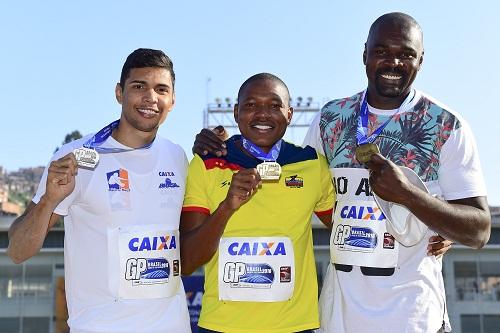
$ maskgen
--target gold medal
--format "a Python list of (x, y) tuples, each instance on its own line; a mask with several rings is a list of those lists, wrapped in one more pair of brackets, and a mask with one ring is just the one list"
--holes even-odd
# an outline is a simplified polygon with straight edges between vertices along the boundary
[(379, 149), (377, 145), (372, 143), (365, 143), (367, 144), (362, 144), (357, 146), (355, 149), (355, 155), (357, 160), (362, 164), (369, 162), (372, 155), (378, 153), (380, 153)]
[(78, 148), (73, 151), (73, 153), (75, 156), (77, 163), (79, 167), (94, 169), (98, 163), (99, 161), (99, 156), (98, 152), (93, 149), (87, 148), (81, 147), (83, 148)]
[(264, 162), (262, 163), (257, 165), (257, 170), (262, 180), (279, 180), (281, 173), (281, 166), (276, 162)]

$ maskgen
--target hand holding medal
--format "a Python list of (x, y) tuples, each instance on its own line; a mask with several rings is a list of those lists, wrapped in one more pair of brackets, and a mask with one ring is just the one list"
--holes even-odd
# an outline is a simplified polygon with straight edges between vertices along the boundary
[(78, 171), (77, 161), (71, 152), (60, 159), (52, 161), (48, 167), (46, 189), (44, 197), (53, 203), (58, 204), (68, 196), (74, 190), (75, 184), (75, 177)]
[(261, 183), (261, 179), (256, 169), (243, 169), (233, 174), (230, 187), (226, 196), (225, 202), (229, 207), (230, 209), (235, 210), (242, 206), (245, 203), (254, 195), (258, 188)]

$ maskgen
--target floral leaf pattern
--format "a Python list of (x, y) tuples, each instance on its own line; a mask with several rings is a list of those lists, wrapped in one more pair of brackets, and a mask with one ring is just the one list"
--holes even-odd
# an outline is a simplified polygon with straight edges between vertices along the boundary
[[(461, 126), (459, 121), (454, 114), (422, 96), (411, 110), (394, 116), (374, 142), (379, 146), (381, 154), (398, 165), (405, 166), (413, 170), (425, 181), (438, 180), (439, 156), (444, 144), (448, 139), (453, 131)], [(326, 104), (321, 111), (320, 130), (324, 151), (331, 168), (347, 167), (354, 168), (362, 168), (355, 158), (356, 136), (356, 131), (361, 100), (363, 94), (362, 92), (350, 97), (332, 101)], [(369, 118), (368, 127), (370, 133), (388, 118), (387, 116), (370, 114)]]

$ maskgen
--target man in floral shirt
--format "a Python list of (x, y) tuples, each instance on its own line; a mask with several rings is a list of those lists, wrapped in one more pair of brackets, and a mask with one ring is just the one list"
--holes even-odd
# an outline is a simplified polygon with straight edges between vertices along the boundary
[[(446, 238), (474, 248), (481, 248), (489, 239), (491, 224), (484, 183), (474, 139), (470, 129), (461, 116), (429, 96), (413, 88), (412, 84), (422, 64), (424, 55), (422, 30), (414, 18), (402, 13), (389, 13), (378, 18), (371, 26), (363, 55), (368, 81), (367, 89), (347, 98), (333, 100), (325, 105), (312, 123), (304, 142), (326, 155), (336, 188), (337, 198), (330, 248), (332, 265), (329, 269), (320, 300), (322, 322), (321, 330), (327, 332), (441, 332), (449, 331), (440, 259), (425, 254), (429, 237), (439, 234)], [(407, 215), (392, 215), (393, 220), (404, 224), (406, 219), (417, 218), (424, 228), (419, 241), (407, 244), (405, 237), (395, 239), (386, 226), (389, 221), (379, 208), (373, 194), (383, 201), (406, 207)], [(425, 183), (428, 193), (417, 186), (406, 177), (413, 172), (397, 166), (409, 167)]]

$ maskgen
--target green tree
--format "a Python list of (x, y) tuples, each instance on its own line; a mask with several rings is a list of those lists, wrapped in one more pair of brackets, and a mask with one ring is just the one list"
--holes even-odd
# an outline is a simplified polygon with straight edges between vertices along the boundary
[[(67, 134), (64, 139), (62, 143), (62, 145), (66, 144), (73, 141), (81, 138), (82, 137), (81, 133), (77, 130)], [(59, 150), (60, 147), (56, 147), (55, 152), (58, 150)]]
[(72, 132), (67, 134), (62, 144), (64, 144), (63, 145), (75, 140), (82, 138), (82, 137), (81, 133), (77, 130), (76, 130)]

